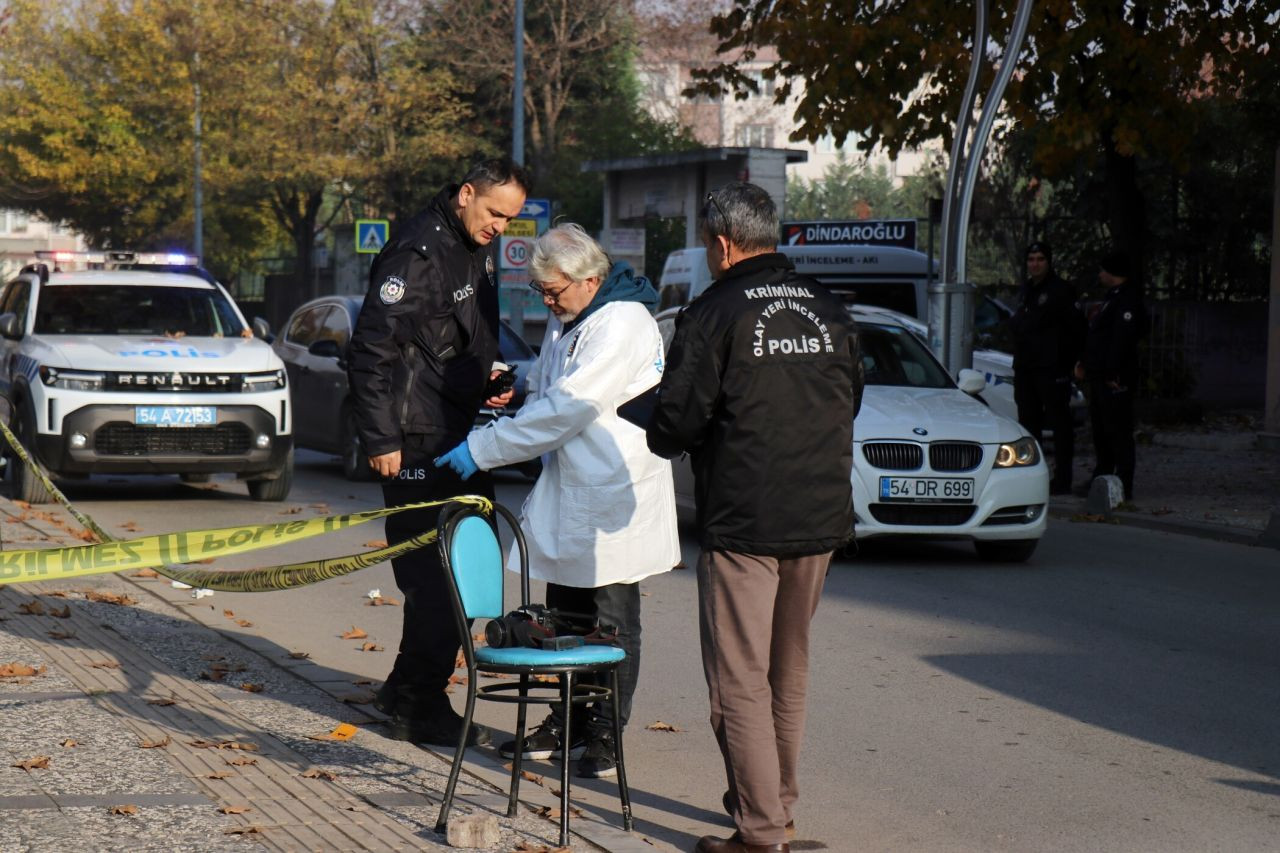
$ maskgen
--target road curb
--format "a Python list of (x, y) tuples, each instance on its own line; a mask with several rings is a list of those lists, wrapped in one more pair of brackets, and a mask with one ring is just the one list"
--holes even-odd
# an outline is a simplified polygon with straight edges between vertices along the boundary
[[(1280, 548), (1280, 540), (1267, 540), (1258, 532), (1182, 520), (1169, 520), (1137, 513), (1116, 511), (1112, 513), (1112, 518), (1121, 525), (1228, 543), (1260, 547)], [(1086, 513), (1083, 503), (1061, 501), (1050, 504), (1049, 512), (1052, 517), (1068, 520)]]

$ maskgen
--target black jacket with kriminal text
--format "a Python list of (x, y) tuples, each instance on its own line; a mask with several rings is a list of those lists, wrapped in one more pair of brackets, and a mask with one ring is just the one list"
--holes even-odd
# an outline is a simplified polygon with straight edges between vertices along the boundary
[(484, 398), (484, 390), (498, 351), (498, 306), (495, 248), (476, 245), (451, 207), (457, 187), (442, 189), (427, 208), (403, 224), (373, 262), (368, 289), (348, 351), (348, 378), (360, 437), (369, 456), (401, 449), (403, 434), (426, 434), (432, 447), (446, 450), (468, 434)]
[(1135, 388), (1138, 378), (1138, 342), (1146, 333), (1147, 317), (1140, 288), (1134, 283), (1126, 282), (1106, 290), (1103, 303), (1091, 312), (1083, 362), (1087, 381), (1095, 382), (1115, 382), (1125, 388)]
[(1021, 304), (1010, 321), (1015, 341), (1014, 365), (1015, 375), (1024, 372), (1046, 372), (1058, 377), (1068, 377), (1082, 354), (1086, 327), (1085, 317), (1077, 306), (1073, 287), (1051, 272), (1040, 282), (1027, 281), (1023, 286)]
[(773, 556), (801, 556), (827, 552), (850, 540), (854, 528), (851, 483), (853, 421), (861, 402), (863, 374), (856, 328), (844, 305), (813, 279), (796, 274), (790, 259), (771, 252), (741, 261), (685, 308), (678, 318), (648, 436), (651, 451), (668, 458), (689, 452), (694, 470), (698, 526), (703, 548)]

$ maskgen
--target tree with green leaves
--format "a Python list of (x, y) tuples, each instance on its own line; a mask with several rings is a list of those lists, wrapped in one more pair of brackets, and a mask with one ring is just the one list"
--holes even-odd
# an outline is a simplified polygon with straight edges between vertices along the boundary
[[(1111, 238), (1141, 258), (1145, 256), (1153, 207), (1139, 176), (1143, 160), (1163, 161), (1184, 174), (1195, 164), (1192, 141), (1212, 103), (1243, 103), (1280, 86), (1280, 65), (1275, 58), (1278, 4), (1273, 0), (1183, 0), (1174, 4), (1126, 0), (1046, 0), (1036, 5), (1036, 16), (1006, 98), (1005, 115), (1030, 142), (1032, 169), (1052, 179), (1083, 169), (1103, 177), (1100, 188)], [(710, 23), (723, 52), (742, 50), (748, 59), (768, 44), (779, 56), (766, 73), (779, 82), (775, 96), (780, 103), (803, 84), (795, 136), (814, 140), (829, 132), (839, 141), (852, 136), (864, 152), (879, 147), (891, 154), (940, 139), (949, 145), (973, 50), (973, 6), (937, 0), (906, 4), (859, 0), (836, 4), (820, 0), (733, 0), (732, 7)], [(729, 62), (700, 71), (698, 92), (752, 91), (756, 84)], [(996, 44), (1007, 39), (1016, 2), (1000, 0), (992, 5), (992, 34)]]

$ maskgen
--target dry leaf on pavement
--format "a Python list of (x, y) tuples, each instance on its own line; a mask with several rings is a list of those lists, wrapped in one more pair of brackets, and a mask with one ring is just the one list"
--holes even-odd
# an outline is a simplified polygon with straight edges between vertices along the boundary
[(61, 609), (52, 609), (49, 611), (50, 615), (59, 618), (65, 619), (70, 617), (71, 613), (69, 605), (64, 605)]
[(255, 825), (240, 826), (225, 828), (223, 831), (224, 834), (233, 835), (258, 834), (262, 834), (264, 830), (261, 826)]
[(48, 631), (47, 634), (50, 638), (57, 640), (62, 640), (74, 638), (76, 636), (74, 632), (56, 630), (58, 631)]
[(220, 682), (225, 678), (226, 672), (222, 670), (213, 669), (208, 671), (202, 671), (199, 676), (201, 680)]
[(264, 688), (263, 684), (245, 682), (240, 685), (241, 690), (252, 693), (258, 693), (262, 692)]
[(236, 805), (229, 805), (218, 808), (218, 812), (222, 814), (231, 815), (243, 814), (252, 810), (250, 806)]
[(154, 697), (146, 700), (147, 704), (155, 706), (160, 706), (162, 707), (174, 705), (176, 700), (173, 698)]
[(45, 674), (46, 668), (43, 664), (37, 669), (25, 664), (17, 662), (10, 662), (12, 663), (0, 664), (0, 678), (17, 678), (38, 676)]
[(143, 568), (131, 575), (131, 577), (147, 579), (155, 579), (159, 577), (159, 575), (155, 570), (148, 568)]
[(340, 635), (341, 638), (349, 640), (358, 639), (366, 639), (368, 636), (366, 632), (358, 627), (352, 626), (352, 628)]
[(224, 609), (223, 612), (224, 617), (230, 618), (234, 618), (235, 616), (234, 612), (229, 609)]
[(31, 758), (10, 765), (20, 769), (28, 770), (35, 769), (47, 769), (51, 760), (50, 756), (42, 756), (44, 755)]
[(138, 814), (138, 808), (136, 805), (128, 804), (126, 805), (110, 806), (109, 813), (113, 815), (134, 815)]
[(136, 521), (128, 520), (118, 525), (118, 527), (129, 532), (139, 532), (141, 529)]
[(79, 745), (77, 741), (70, 738), (65, 738), (60, 744), (61, 747), (67, 748), (71, 748), (76, 747)]
[(86, 598), (91, 601), (126, 606), (136, 604), (135, 600), (124, 594), (118, 594), (101, 592), (93, 590), (89, 590), (85, 592)]
[(24, 603), (18, 606), (17, 613), (25, 615), (44, 615), (45, 609), (43, 603), (37, 600)]
[(241, 627), (253, 627), (253, 623), (246, 619), (237, 619), (236, 624)]
[(315, 778), (322, 779), (326, 781), (336, 781), (338, 775), (332, 771), (316, 768), (312, 768), (299, 775), (304, 778)]
[(298, 651), (293, 651), (288, 654), (288, 658), (300, 660), (307, 659), (311, 656), (308, 652)]
[(359, 730), (353, 725), (345, 723), (341, 723), (331, 731), (305, 736), (310, 739), (321, 741), (349, 741)]
[(384, 650), (383, 647), (372, 642), (369, 642), (362, 644), (360, 650), (364, 652), (379, 652)]
[(646, 726), (646, 730), (668, 732), (683, 732), (684, 730), (674, 725), (660, 721), (656, 721)]
[(240, 758), (230, 759), (225, 761), (226, 764), (230, 766), (251, 766), (257, 764), (257, 758), (242, 757)]
[(372, 540), (364, 543), (364, 547), (376, 549), (384, 548), (388, 546), (388, 542), (385, 540)]
[(289, 515), (298, 514), (302, 512), (302, 507), (298, 506), (294, 506), (285, 509), (279, 512), (279, 514), (284, 515)]
[(148, 740), (142, 741), (137, 745), (143, 749), (161, 748), (166, 747), (171, 743), (171, 738), (166, 735), (163, 739), (156, 741)]
[(399, 606), (400, 602), (396, 599), (382, 596), (376, 596), (366, 603), (366, 606)]
[(216, 772), (202, 775), (202, 778), (218, 780), (229, 778), (235, 776), (236, 774), (229, 772), (221, 771), (223, 772)]
[(121, 664), (116, 661), (109, 661), (105, 660), (103, 661), (94, 662), (89, 665), (93, 668), (106, 669), (121, 669)]

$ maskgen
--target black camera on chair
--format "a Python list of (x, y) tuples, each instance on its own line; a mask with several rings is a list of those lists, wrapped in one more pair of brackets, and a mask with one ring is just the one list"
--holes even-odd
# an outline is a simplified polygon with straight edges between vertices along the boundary
[(593, 618), (587, 615), (561, 611), (538, 604), (529, 604), (487, 623), (485, 627), (485, 638), (487, 645), (493, 648), (517, 648), (521, 647), (562, 650), (590, 643), (611, 643), (618, 632), (611, 626), (597, 626)]

